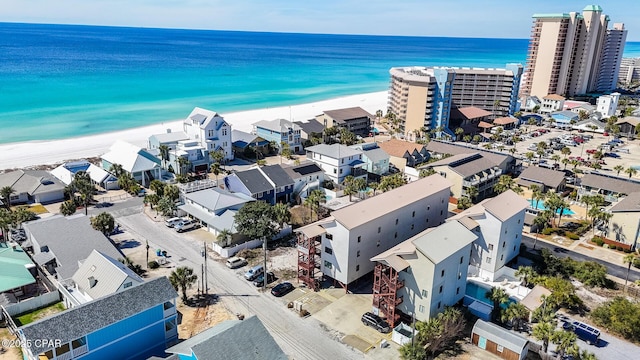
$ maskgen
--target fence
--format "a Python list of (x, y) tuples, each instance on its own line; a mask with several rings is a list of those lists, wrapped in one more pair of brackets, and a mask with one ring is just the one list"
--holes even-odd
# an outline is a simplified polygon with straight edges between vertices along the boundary
[(131, 197), (131, 195), (130, 195), (126, 193), (118, 195), (106, 196), (96, 197), (95, 200), (99, 203), (110, 202), (122, 200), (126, 200), (126, 199)]
[(13, 316), (34, 310), (60, 301), (60, 293), (56, 290), (51, 292), (31, 298), (27, 300), (5, 306), (6, 313), (11, 316)]

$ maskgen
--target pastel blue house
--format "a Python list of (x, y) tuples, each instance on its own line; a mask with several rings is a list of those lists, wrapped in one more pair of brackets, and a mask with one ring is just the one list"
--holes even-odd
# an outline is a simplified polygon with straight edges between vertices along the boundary
[(579, 119), (579, 115), (576, 113), (571, 111), (565, 110), (567, 111), (560, 111), (552, 113), (549, 115), (559, 124), (569, 124), (573, 121), (577, 122)]
[[(156, 355), (164, 356), (164, 350), (177, 342), (177, 324), (176, 299), (178, 295), (166, 277), (160, 277), (104, 297), (97, 299), (18, 328), (18, 335), (23, 345), (22, 350), (24, 359), (32, 360), (53, 359), (65, 360), (81, 358), (84, 360), (143, 359)], [(41, 341), (47, 339), (52, 341)]]
[(174, 354), (168, 359), (191, 360), (208, 360), (212, 359), (221, 360), (285, 360), (289, 358), (278, 345), (261, 322), (255, 315), (245, 320), (232, 320), (226, 321), (204, 331), (166, 350), (170, 354)]
[(290, 121), (283, 119), (278, 119), (270, 121), (264, 120), (254, 123), (254, 134), (270, 142), (273, 141), (281, 148), (283, 142), (289, 144), (291, 151), (297, 153), (302, 151), (301, 138), (301, 130), (300, 126)]

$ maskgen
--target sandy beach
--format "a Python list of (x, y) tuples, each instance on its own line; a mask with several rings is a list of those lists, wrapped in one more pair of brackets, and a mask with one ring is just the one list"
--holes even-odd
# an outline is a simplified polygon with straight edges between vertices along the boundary
[[(180, 132), (182, 119), (180, 119), (127, 130), (60, 140), (0, 144), (0, 170), (7, 169), (28, 167), (37, 165), (54, 164), (69, 160), (99, 156), (107, 151), (116, 140), (123, 140), (142, 147), (146, 147), (148, 137), (154, 134), (164, 133), (169, 129)], [(360, 107), (374, 114), (379, 109), (384, 111), (387, 106), (387, 91), (359, 94), (299, 105), (251, 110), (225, 114), (221, 113), (225, 120), (231, 124), (233, 129), (250, 132), (252, 128), (251, 124), (260, 120), (271, 120), (281, 118), (303, 121), (313, 118), (324, 111), (352, 107)]]

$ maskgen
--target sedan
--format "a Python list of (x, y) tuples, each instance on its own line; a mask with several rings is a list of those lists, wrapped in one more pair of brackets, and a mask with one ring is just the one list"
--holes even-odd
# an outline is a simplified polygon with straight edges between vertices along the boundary
[(290, 283), (288, 282), (284, 282), (277, 285), (273, 288), (271, 289), (271, 293), (273, 296), (280, 297), (285, 295), (293, 290), (294, 290), (294, 286)]
[(620, 158), (620, 155), (619, 155), (615, 153), (614, 153), (609, 152), (604, 154), (605, 157)]
[[(261, 287), (264, 283), (264, 274), (260, 274), (253, 282), (253, 285), (257, 287)], [(272, 282), (276, 280), (275, 274), (272, 272), (268, 272), (267, 275), (267, 284)]]

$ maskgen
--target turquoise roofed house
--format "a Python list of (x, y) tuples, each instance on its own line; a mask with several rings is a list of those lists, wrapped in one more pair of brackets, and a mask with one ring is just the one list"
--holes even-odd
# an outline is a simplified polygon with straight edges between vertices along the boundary
[(35, 271), (35, 266), (21, 247), (17, 245), (10, 245), (5, 242), (0, 242), (0, 270), (0, 293), (10, 292), (17, 295), (27, 292), (29, 286), (34, 285), (36, 281), (31, 271)]

